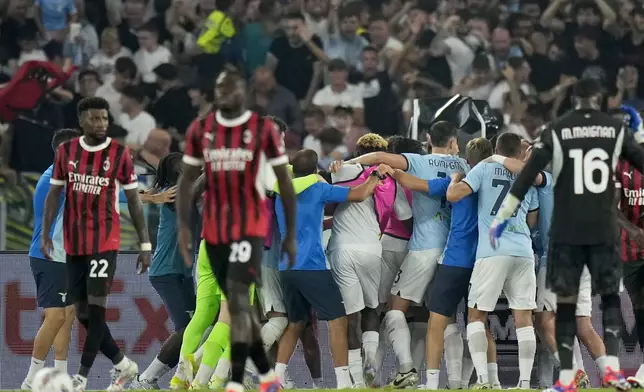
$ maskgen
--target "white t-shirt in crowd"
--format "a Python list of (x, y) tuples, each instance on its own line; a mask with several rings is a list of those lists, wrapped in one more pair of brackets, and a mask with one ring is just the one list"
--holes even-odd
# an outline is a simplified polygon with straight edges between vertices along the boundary
[(386, 50), (392, 50), (398, 52), (402, 51), (404, 47), (403, 43), (399, 40), (393, 37), (389, 37), (386, 42), (384, 46), (385, 51)]
[(21, 51), (17, 64), (20, 66), (29, 61), (49, 61), (44, 51), (39, 49), (34, 50), (29, 52)]
[(325, 106), (336, 107), (340, 106), (345, 107), (350, 107), (354, 109), (361, 109), (364, 107), (363, 102), (362, 91), (358, 86), (347, 84), (345, 89), (341, 92), (337, 93), (332, 90), (329, 84), (314, 94), (313, 104), (317, 106)]
[(443, 41), (450, 49), (448, 54), (446, 55), (446, 59), (450, 68), (452, 76), (453, 84), (457, 85), (468, 73), (475, 56), (474, 53), (470, 47), (460, 39), (456, 37), (448, 37)]
[(303, 149), (309, 149), (315, 151), (318, 155), (319, 157), (322, 153), (321, 144), (318, 138), (310, 134), (308, 135), (307, 135), (303, 141)]
[(304, 13), (306, 27), (311, 33), (318, 36), (323, 41), (328, 35), (328, 18), (322, 18), (317, 21), (312, 18), (308, 13)]
[(503, 133), (512, 133), (520, 136), (522, 140), (526, 140), (527, 142), (532, 143), (535, 141), (529, 134), (524, 126), (520, 123), (510, 123), (510, 115), (504, 113), (504, 122), (506, 125), (505, 129)]
[[(505, 94), (510, 91), (510, 87), (507, 81), (503, 80), (496, 85), (492, 90), (489, 96), (488, 101), (491, 109), (503, 109), (504, 105), (504, 100)], [(524, 94), (529, 95), (530, 93), (530, 86), (527, 84), (522, 84), (520, 87)]]
[(470, 97), (476, 100), (488, 100), (494, 87), (494, 83), (491, 82), (486, 84), (475, 87), (469, 90), (465, 95)]
[(156, 75), (153, 71), (156, 67), (162, 64), (171, 62), (172, 58), (171, 52), (164, 46), (159, 46), (155, 51), (149, 52), (141, 48), (134, 54), (134, 60), (144, 83), (156, 83)]
[(105, 82), (112, 79), (113, 75), (111, 74), (113, 73), (116, 60), (121, 57), (131, 57), (132, 55), (131, 51), (125, 47), (121, 47), (120, 51), (115, 55), (111, 57), (102, 52), (96, 53), (90, 60), (90, 66), (96, 70), (99, 74), (102, 80)]
[(117, 125), (120, 125), (120, 118), (122, 111), (120, 102), (121, 94), (113, 86), (112, 81), (103, 83), (96, 91), (96, 96), (105, 99), (109, 103), (110, 109), (110, 113)]
[(128, 133), (125, 139), (126, 144), (131, 145), (143, 146), (152, 130), (156, 128), (156, 121), (148, 112), (143, 111), (134, 117), (130, 117), (127, 113), (123, 113), (120, 118), (120, 124)]

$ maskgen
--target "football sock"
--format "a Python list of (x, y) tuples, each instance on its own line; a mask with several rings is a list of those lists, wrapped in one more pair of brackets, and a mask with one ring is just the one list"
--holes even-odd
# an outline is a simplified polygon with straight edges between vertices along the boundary
[(433, 390), (437, 390), (439, 385), (439, 380), (440, 370), (438, 369), (427, 369), (426, 372), (426, 388), (424, 389)]
[(30, 365), (26, 379), (29, 383), (31, 383), (37, 372), (44, 368), (45, 364), (45, 360), (40, 360), (32, 357)]
[[(230, 342), (230, 327), (228, 324), (221, 322), (217, 322), (210, 333), (207, 340), (203, 345), (204, 349), (204, 353), (200, 364), (207, 366), (206, 367), (214, 369), (221, 356)], [(209, 380), (210, 375), (208, 377)]]
[(90, 304), (88, 307), (88, 320), (87, 333), (80, 362), (80, 368), (78, 374), (86, 379), (93, 364), (100, 347), (103, 339), (103, 335), (106, 327), (105, 320), (105, 315), (106, 311), (104, 307)]
[(500, 386), (500, 382), (498, 374), (498, 367), (497, 363), (488, 363), (487, 366), (488, 372), (488, 376), (490, 384), (495, 389)]
[(342, 366), (334, 368), (335, 374), (336, 375), (337, 389), (347, 389), (352, 388), (351, 376), (349, 370), (349, 366)]
[(378, 345), (380, 338), (380, 334), (376, 331), (367, 331), (362, 333), (362, 348), (364, 352), (365, 356), (365, 361), (374, 364), (377, 356)]
[(67, 372), (67, 360), (54, 360), (54, 368), (66, 374)]
[(607, 356), (605, 355), (604, 355), (595, 359), (595, 362), (597, 367), (600, 371), (600, 376), (603, 377), (605, 372)]
[(444, 353), (448, 379), (448, 384), (450, 389), (459, 389), (461, 382), (462, 366), (464, 343), (457, 323), (448, 324), (444, 332)]
[(470, 383), (471, 378), (474, 371), (474, 367), (468, 345), (464, 344), (462, 364), (461, 385), (461, 389), (469, 389)]
[(644, 379), (644, 364), (641, 364), (636, 373), (635, 376), (636, 379), (640, 380)]
[(606, 366), (615, 371), (619, 371), (620, 369), (618, 356), (621, 342), (621, 331), (623, 323), (622, 320), (620, 298), (618, 294), (602, 295), (603, 319), (604, 334), (603, 337), (607, 353)]
[(538, 358), (537, 372), (539, 384), (539, 388), (548, 388), (553, 385), (554, 371), (554, 357), (547, 345), (543, 341), (538, 344)]
[(275, 343), (281, 336), (288, 324), (288, 319), (285, 317), (271, 317), (262, 327), (260, 332), (264, 346), (265, 351), (269, 351)]
[(425, 357), (426, 338), (428, 323), (424, 322), (410, 322), (408, 326), (410, 333), (410, 345), (413, 367), (417, 370), (423, 369), (423, 364)]
[(386, 354), (389, 349), (390, 345), (384, 322), (381, 322), (379, 337), (379, 342), (378, 347), (376, 353), (375, 362), (377, 375), (376, 379), (380, 379), (380, 373), (382, 369), (382, 365)]
[(244, 373), (246, 363), (246, 359), (248, 358), (250, 349), (247, 343), (241, 342), (231, 342), (231, 348), (230, 352), (231, 358), (231, 376), (230, 381), (237, 383), (243, 383)]
[(364, 385), (363, 370), (363, 366), (361, 354), (361, 350), (359, 349), (348, 350), (348, 366), (351, 377), (355, 385)]
[(536, 339), (533, 326), (516, 328), (516, 333), (518, 344), (519, 366), (519, 387), (529, 389), (532, 369), (536, 352)]
[(203, 363), (201, 363), (195, 377), (194, 382), (197, 386), (202, 387), (207, 387), (214, 370), (213, 367), (208, 366)]
[(575, 373), (573, 369), (573, 349), (576, 330), (576, 318), (575, 314), (576, 308), (576, 304), (562, 303), (557, 304), (555, 335), (556, 333), (557, 349), (561, 366), (560, 373), (560, 380), (563, 385), (569, 385), (574, 379)]
[(638, 339), (640, 346), (640, 350), (644, 351), (644, 309), (633, 309), (634, 314), (635, 318), (635, 325), (638, 337)]
[(228, 359), (225, 355), (220, 358), (219, 362), (218, 362), (214, 372), (214, 376), (221, 380), (225, 380), (228, 378), (231, 366), (231, 363), (229, 357)]
[(403, 312), (398, 310), (391, 310), (386, 313), (383, 321), (385, 325), (386, 330), (389, 331), (388, 336), (391, 343), (399, 365), (398, 369), (400, 373), (408, 373), (413, 367), (413, 361), (411, 353), (411, 338), (410, 331)]
[(473, 364), (476, 370), (477, 378), (477, 382), (480, 384), (484, 384), (489, 382), (487, 365), (487, 359), (488, 343), (484, 324), (479, 321), (472, 322), (467, 325), (467, 329), (468, 345)]
[(287, 364), (278, 362), (275, 366), (275, 372), (282, 386), (285, 386), (286, 382), (286, 376)]
[(156, 381), (172, 369), (169, 366), (160, 361), (159, 358), (155, 358), (145, 371), (140, 375), (140, 379), (150, 381)]
[(579, 342), (577, 338), (576, 337), (574, 341), (573, 352), (573, 368), (576, 370), (581, 370), (585, 372), (585, 369), (582, 355)]

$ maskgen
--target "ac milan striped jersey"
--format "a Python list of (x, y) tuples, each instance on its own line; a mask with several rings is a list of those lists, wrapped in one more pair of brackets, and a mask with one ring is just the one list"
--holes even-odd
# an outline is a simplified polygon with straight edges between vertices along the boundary
[(53, 174), (50, 181), (52, 185), (65, 186), (64, 227), (64, 236), (65, 250), (68, 255), (91, 255), (119, 249), (120, 240), (119, 190), (120, 186), (127, 190), (138, 188), (138, 183), (129, 149), (108, 137), (101, 145), (89, 146), (81, 136), (60, 145), (57, 150)]
[(194, 121), (188, 132), (185, 153), (183, 159), (186, 164), (200, 166), (205, 163), (205, 172), (207, 177), (203, 213), (203, 227), (202, 236), (209, 244), (225, 244), (238, 241), (246, 237), (265, 237), (268, 231), (268, 218), (264, 201), (265, 189), (272, 189), (273, 184), (265, 184), (268, 165), (276, 166), (288, 163), (288, 158), (284, 154), (284, 149), (274, 123), (269, 119), (264, 118), (248, 110), (236, 119), (226, 119), (217, 111)]
[[(619, 203), (619, 207), (621, 211), (630, 223), (640, 228), (644, 228), (644, 177), (642, 173), (634, 168), (629, 162), (620, 160), (616, 170), (616, 187), (620, 193)], [(628, 262), (640, 260), (644, 260), (644, 250), (638, 245), (636, 241), (630, 238), (625, 229), (622, 229), (620, 233), (620, 254), (624, 262)]]

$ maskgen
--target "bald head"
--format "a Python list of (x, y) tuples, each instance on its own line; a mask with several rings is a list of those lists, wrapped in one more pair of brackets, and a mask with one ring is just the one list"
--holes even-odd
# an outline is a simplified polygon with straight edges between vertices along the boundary
[(301, 177), (317, 173), (318, 158), (318, 154), (313, 150), (309, 149), (304, 149), (299, 151), (298, 151), (292, 160), (293, 171), (294, 177)]
[(273, 73), (271, 70), (265, 67), (260, 67), (256, 69), (254, 75), (254, 79), (255, 87), (257, 91), (265, 93), (271, 91), (275, 87), (276, 83)]

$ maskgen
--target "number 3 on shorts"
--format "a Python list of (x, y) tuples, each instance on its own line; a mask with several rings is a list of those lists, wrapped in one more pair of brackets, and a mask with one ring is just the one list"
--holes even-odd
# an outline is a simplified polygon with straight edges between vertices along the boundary
[(107, 270), (108, 268), (108, 261), (105, 259), (96, 260), (95, 258), (90, 261), (90, 271), (89, 278), (108, 278)]
[(234, 263), (238, 262), (241, 263), (245, 263), (249, 261), (251, 257), (252, 251), (252, 247), (249, 241), (240, 241), (238, 242), (233, 242), (231, 245), (231, 250), (229, 258), (229, 262)]

